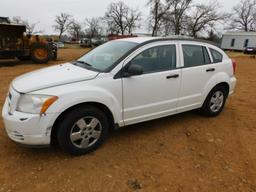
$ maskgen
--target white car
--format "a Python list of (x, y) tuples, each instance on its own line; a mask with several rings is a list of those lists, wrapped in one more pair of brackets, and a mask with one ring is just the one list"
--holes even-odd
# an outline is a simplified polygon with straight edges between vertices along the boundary
[(55, 44), (56, 44), (58, 48), (64, 48), (65, 46), (66, 45), (62, 42), (55, 42)]
[(21, 144), (31, 146), (49, 146), (55, 138), (61, 147), (71, 154), (80, 155), (94, 150), (101, 145), (111, 129), (159, 118), (199, 108), (206, 116), (217, 116), (222, 110), (229, 95), (233, 93), (236, 83), (235, 72), (236, 64), (220, 49), (208, 43), (190, 39), (144, 38), (133, 38), (111, 41), (94, 49), (73, 63), (68, 63), (47, 68), (26, 74), (17, 78), (11, 83), (7, 99), (4, 105), (2, 115), (8, 136), (14, 141)]

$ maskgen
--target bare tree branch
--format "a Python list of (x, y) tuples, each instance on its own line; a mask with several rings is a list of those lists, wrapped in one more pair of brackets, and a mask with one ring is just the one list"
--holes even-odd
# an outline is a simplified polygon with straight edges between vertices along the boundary
[(185, 26), (184, 26), (187, 14), (186, 13), (190, 8), (192, 1), (193, 0), (165, 0), (164, 4), (161, 0), (149, 0), (148, 5), (152, 6), (151, 7), (150, 14), (150, 27), (152, 30), (152, 36), (156, 36), (161, 33), (165, 35), (166, 35), (170, 34), (172, 30), (173, 31), (175, 35), (180, 35)]
[(170, 4), (170, 11), (169, 15), (170, 15), (169, 19), (172, 24), (173, 24), (174, 28), (174, 34), (176, 35), (180, 35), (182, 31), (183, 28), (184, 30), (184, 24), (187, 17), (186, 13), (191, 7), (192, 0), (168, 0), (168, 1)]
[(256, 0), (241, 0), (237, 5), (233, 7), (233, 17), (232, 21), (231, 26), (236, 28), (237, 29), (247, 31), (251, 31), (255, 30), (253, 26), (254, 26), (255, 19), (256, 5)]
[(119, 34), (120, 32), (123, 36), (126, 33), (131, 34), (133, 30), (139, 27), (139, 25), (138, 23), (141, 19), (141, 13), (137, 10), (132, 9), (127, 6), (126, 4), (121, 1), (120, 1), (116, 3), (111, 3), (108, 8), (104, 18), (108, 26), (108, 31), (111, 33), (115, 33)]
[(121, 1), (120, 1), (116, 3), (111, 3), (108, 8), (107, 12), (105, 14), (105, 19), (109, 27), (109, 31), (112, 32), (116, 33), (120, 33), (123, 35), (124, 35), (127, 28), (126, 19), (127, 14), (128, 14), (129, 7)]
[(147, 4), (149, 7), (150, 5), (150, 17), (149, 26), (152, 31), (152, 36), (157, 36), (162, 25), (163, 20), (166, 14), (170, 7), (170, 4), (166, 4), (164, 3), (160, 0), (149, 0)]
[(86, 23), (86, 30), (85, 30), (87, 35), (91, 38), (93, 38), (101, 35), (103, 30), (102, 23), (102, 18), (100, 18), (100, 17), (96, 18), (95, 17), (90, 19), (88, 18), (84, 19), (86, 20), (85, 25)]
[(73, 19), (73, 20), (70, 21), (68, 28), (68, 30), (70, 34), (74, 39), (79, 40), (81, 35), (82, 29), (82, 27), (80, 23)]
[(127, 15), (126, 14), (126, 18), (127, 30), (128, 34), (132, 34), (133, 30), (140, 27), (139, 21), (141, 21), (141, 12), (139, 10), (135, 9), (129, 9), (129, 11)]
[(18, 24), (25, 25), (26, 27), (26, 33), (30, 35), (37, 33), (42, 33), (42, 31), (41, 30), (37, 31), (35, 31), (36, 25), (40, 22), (34, 23), (30, 23), (26, 20), (24, 20), (20, 17), (19, 16), (15, 16), (14, 18), (13, 16), (12, 22), (16, 24)]
[(216, 22), (219, 22), (225, 20), (230, 17), (230, 14), (224, 13), (219, 12), (218, 10), (220, 7), (218, 3), (217, 2), (213, 2), (209, 4), (198, 4), (193, 7), (191, 15), (188, 17), (187, 21), (187, 25), (189, 33), (191, 36), (196, 37), (198, 36), (198, 33), (204, 31), (207, 27), (209, 28), (213, 28)]
[(66, 32), (68, 30), (72, 16), (66, 13), (61, 13), (61, 14), (56, 16), (55, 21), (56, 24), (53, 26), (56, 31), (59, 31), (59, 38), (61, 41), (61, 38), (64, 32)]

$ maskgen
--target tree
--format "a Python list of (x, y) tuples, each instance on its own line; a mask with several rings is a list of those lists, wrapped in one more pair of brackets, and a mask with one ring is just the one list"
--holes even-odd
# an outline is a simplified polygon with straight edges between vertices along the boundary
[(82, 29), (82, 27), (80, 23), (73, 19), (73, 20), (70, 21), (68, 28), (68, 30), (70, 34), (74, 39), (79, 40), (81, 35)]
[(174, 27), (172, 23), (171, 23), (169, 18), (171, 17), (169, 12), (167, 12), (165, 16), (164, 16), (162, 21), (161, 24), (161, 34), (165, 36), (169, 36), (170, 34), (174, 34)]
[(231, 27), (234, 28), (248, 32), (246, 31), (250, 31), (254, 30), (253, 28), (255, 20), (254, 17), (255, 17), (256, 5), (256, 0), (241, 0), (238, 4), (233, 7), (233, 18), (231, 23)]
[(164, 17), (169, 9), (170, 8), (170, 4), (167, 4), (167, 5), (161, 2), (161, 0), (149, 0), (147, 4), (149, 7), (150, 5), (150, 15), (149, 28), (150, 28), (152, 32), (152, 36), (157, 36), (162, 25), (162, 24)]
[(129, 9), (128, 6), (121, 1), (120, 1), (116, 3), (111, 3), (108, 8), (107, 12), (105, 14), (105, 19), (110, 27), (111, 32), (122, 33), (120, 34), (124, 35), (127, 27), (126, 20), (126, 18), (128, 14)]
[(206, 40), (211, 41), (216, 43), (220, 43), (221, 41), (221, 39), (219, 35), (212, 29), (208, 32), (208, 38), (207, 36)]
[(141, 14), (138, 10), (134, 10), (130, 8), (124, 3), (121, 1), (120, 1), (116, 3), (111, 3), (108, 8), (105, 14), (104, 20), (105, 20), (108, 26), (108, 31), (111, 33), (115, 33), (119, 34), (120, 33), (123, 35), (127, 33), (129, 34), (132, 33), (133, 30), (139, 26), (138, 24), (138, 20), (139, 22), (141, 18)]
[(34, 23), (30, 23), (26, 20), (23, 19), (19, 16), (15, 16), (14, 18), (13, 16), (12, 22), (16, 24), (18, 24), (25, 25), (26, 27), (26, 33), (30, 35), (37, 33), (41, 33), (43, 31), (35, 31), (36, 25), (40, 22)]
[(180, 35), (185, 26), (187, 17), (186, 13), (190, 8), (190, 6), (192, 2), (192, 0), (168, 0), (168, 2), (170, 5), (170, 10), (168, 16), (169, 14), (169, 20), (172, 24), (174, 28), (174, 34), (176, 35)]
[(218, 3), (214, 2), (213, 3), (207, 4), (198, 4), (194, 6), (194, 9), (190, 12), (192, 12), (191, 15), (188, 16), (187, 23), (187, 27), (190, 35), (196, 38), (197, 37), (199, 32), (203, 32), (202, 31), (207, 29), (208, 28), (213, 28), (216, 22), (222, 21), (228, 18), (229, 16), (229, 14), (224, 13), (220, 13), (218, 10), (220, 7)]
[(165, 3), (160, 0), (149, 0), (148, 5), (152, 6), (151, 7), (150, 12), (150, 27), (152, 30), (152, 36), (156, 36), (160, 33), (160, 29), (163, 29), (164, 33), (164, 35), (168, 35), (171, 31), (172, 30), (175, 35), (180, 35), (185, 26), (186, 17), (186, 13), (190, 8), (190, 6), (192, 2), (192, 0), (165, 0)]
[(65, 32), (69, 29), (70, 23), (72, 16), (66, 13), (61, 13), (61, 14), (56, 16), (55, 21), (56, 24), (53, 26), (56, 31), (59, 31), (59, 40), (61, 40), (61, 38), (64, 32)]
[(35, 31), (35, 26), (36, 28), (37, 23), (29, 23), (28, 21), (24, 21), (24, 23), (22, 24), (26, 25), (26, 33), (31, 35), (35, 33), (39, 33), (42, 31)]
[(127, 30), (128, 34), (132, 34), (133, 30), (140, 27), (139, 21), (141, 21), (141, 12), (139, 10), (135, 9), (129, 9), (129, 11), (127, 15), (126, 16)]
[(85, 25), (86, 23), (86, 30), (85, 30), (88, 37), (93, 38), (101, 35), (101, 34), (103, 30), (102, 23), (101, 24), (102, 18), (98, 17), (98, 18), (95, 17), (90, 19), (88, 18), (84, 19), (86, 20)]
[(256, 33), (256, 10), (255, 8), (255, 13), (253, 15), (253, 22), (251, 27), (253, 32), (254, 30)]

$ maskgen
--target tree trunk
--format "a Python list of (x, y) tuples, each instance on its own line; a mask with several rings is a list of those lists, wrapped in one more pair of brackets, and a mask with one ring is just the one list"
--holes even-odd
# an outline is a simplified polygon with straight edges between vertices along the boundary
[(61, 38), (63, 33), (64, 32), (60, 31), (59, 36), (59, 41), (61, 41)]

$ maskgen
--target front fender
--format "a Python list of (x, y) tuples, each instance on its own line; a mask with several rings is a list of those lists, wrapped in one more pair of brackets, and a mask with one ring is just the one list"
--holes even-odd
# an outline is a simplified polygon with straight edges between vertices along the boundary
[[(115, 95), (110, 92), (106, 89), (99, 87), (95, 86), (81, 85), (76, 85), (70, 84), (72, 85), (58, 86), (60, 87), (51, 88), (35, 92), (35, 94), (55, 95), (59, 97), (59, 99), (47, 110), (47, 114), (60, 114), (73, 106), (84, 103), (89, 102), (94, 102), (105, 105), (111, 112), (114, 118), (114, 122), (119, 124), (121, 127), (122, 123), (122, 103), (120, 98), (122, 98), (121, 95), (121, 87), (119, 92)], [(57, 95), (55, 94), (58, 93)]]

